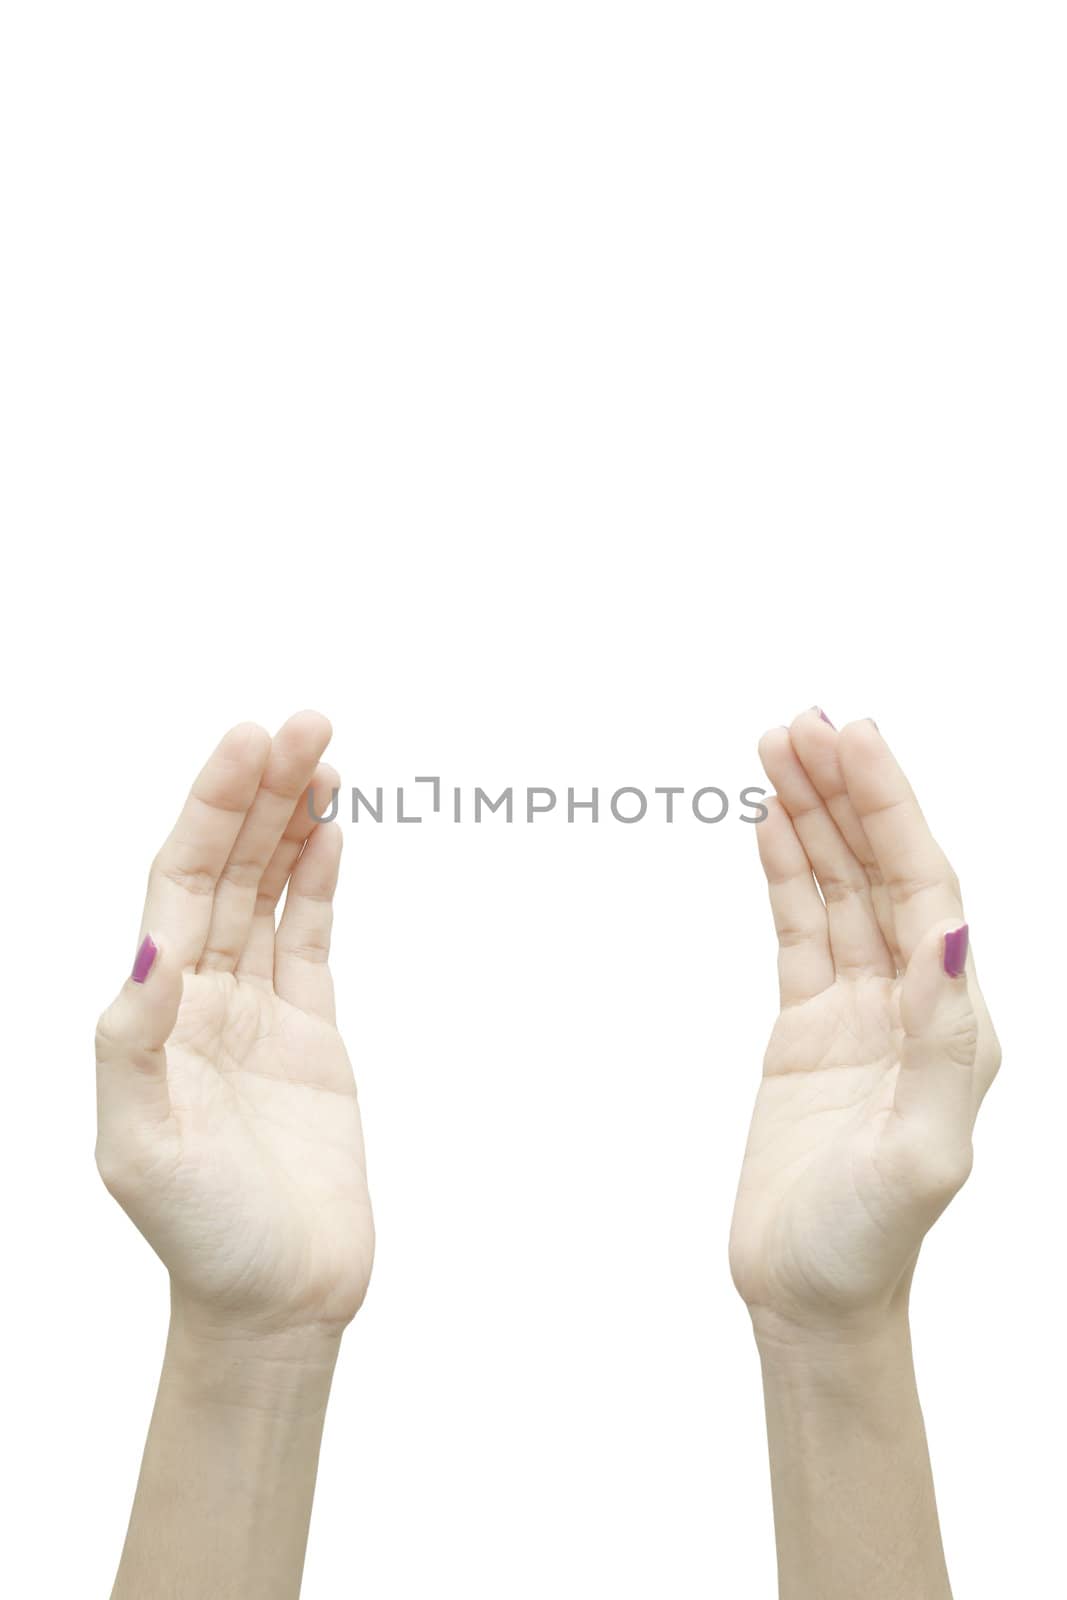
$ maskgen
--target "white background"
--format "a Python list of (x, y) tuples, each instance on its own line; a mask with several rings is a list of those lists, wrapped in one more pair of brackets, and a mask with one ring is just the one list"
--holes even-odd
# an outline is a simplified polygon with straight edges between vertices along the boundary
[[(1062, 1553), (1063, 985), (1062, 583), (1065, 306), (1063, 11), (1054, 4), (422, 4), (38, 3), (6, 8), (0, 54), (7, 821), (4, 1152), (6, 1455), (17, 1472), (4, 1555), (13, 1594), (106, 1595), (121, 1544), (165, 1333), (165, 1275), (95, 1178), (92, 1021), (128, 971), (146, 868), (201, 758), (228, 724), (316, 705), (332, 716), (344, 783), (395, 785), (430, 772), (464, 788), (757, 783), (756, 737), (817, 700), (836, 722), (872, 713), (904, 761), (964, 882), (974, 945), (1006, 1060), (979, 1124), (975, 1174), (925, 1249), (913, 1301), (918, 1363), (953, 1580), (966, 1600), (1050, 1592)], [(360, 1081), (380, 1239), (374, 1283), (342, 1355), (325, 1439), (304, 1594), (327, 1597), (772, 1596), (774, 1561), (757, 1360), (724, 1254), (733, 1188), (775, 1000), (773, 943), (750, 826), (720, 823), (350, 826), (336, 942), (343, 1025)]]

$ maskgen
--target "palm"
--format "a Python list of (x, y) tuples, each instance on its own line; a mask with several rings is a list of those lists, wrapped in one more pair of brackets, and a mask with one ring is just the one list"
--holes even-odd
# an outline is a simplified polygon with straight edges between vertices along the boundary
[[(238, 1316), (249, 1326), (347, 1322), (366, 1291), (374, 1251), (356, 1083), (334, 1019), (333, 989), (327, 959), (341, 839), (336, 824), (316, 824), (337, 776), (317, 763), (330, 731), (325, 719), (308, 712), (290, 720), (273, 741), (259, 729), (241, 728), (229, 734), (197, 780), (181, 818), (153, 866), (144, 922), (160, 945), (142, 984), (136, 975), (102, 1019), (98, 1037), (99, 1161), (107, 1183), (167, 1265), (175, 1289), (191, 1303)], [(285, 908), (276, 929), (275, 909), (285, 890)]]
[[(177, 1023), (166, 1048), (172, 1115), (165, 1143), (173, 1163), (166, 1222), (161, 1216), (156, 1232), (167, 1235), (166, 1259), (174, 1277), (191, 1281), (215, 1300), (290, 1307), (323, 1306), (331, 1317), (355, 1314), (369, 1275), (373, 1239), (355, 1080), (337, 1028), (258, 987), (217, 974), (187, 976)], [(216, 1221), (207, 1231), (194, 1220), (205, 1214)]]
[(865, 1297), (890, 1268), (900, 1270), (884, 1230), (887, 1173), (878, 1161), (881, 1136), (893, 1106), (900, 1046), (894, 1019), (896, 985), (877, 980), (861, 989), (842, 983), (779, 1016), (768, 1047), (741, 1176), (734, 1230), (735, 1271), (744, 1279), (746, 1297), (762, 1303), (788, 1296), (795, 1299)]
[(778, 932), (782, 1009), (767, 1050), (738, 1190), (731, 1240), (731, 1266), (747, 1303), (793, 1317), (869, 1306), (906, 1290), (923, 1233), (967, 1175), (973, 1117), (999, 1062), (999, 1051), (972, 972), (954, 983), (943, 968), (944, 939), (963, 918), (958, 885), (928, 830), (905, 779), (873, 724), (857, 724), (840, 735), (811, 712), (765, 738), (760, 752), (777, 793), (758, 835)]

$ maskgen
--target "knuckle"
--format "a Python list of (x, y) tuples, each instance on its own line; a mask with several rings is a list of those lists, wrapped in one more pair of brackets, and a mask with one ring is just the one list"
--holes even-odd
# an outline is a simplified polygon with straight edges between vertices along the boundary
[(197, 965), (199, 970), (230, 971), (235, 966), (243, 950), (243, 945), (231, 944), (215, 941), (205, 946), (201, 954)]
[(862, 881), (846, 875), (827, 874), (819, 876), (819, 885), (823, 898), (827, 905), (840, 904), (855, 896), (863, 895), (867, 888), (866, 878)]
[(990, 1026), (990, 1034), (986, 1054), (986, 1058), (988, 1065), (988, 1072), (990, 1077), (995, 1076), (1002, 1064), (1002, 1048), (996, 1032)]
[(903, 1192), (912, 1196), (924, 1212), (940, 1212), (964, 1184), (972, 1169), (973, 1151), (970, 1135), (961, 1130), (947, 1131), (944, 1126), (932, 1121), (917, 1124), (910, 1120), (896, 1125), (897, 1135), (892, 1141), (891, 1159), (894, 1182)]
[(223, 870), (220, 881), (230, 884), (236, 888), (245, 890), (257, 887), (263, 875), (265, 864), (261, 859), (249, 858), (230, 858)]
[(913, 875), (903, 874), (890, 879), (886, 885), (891, 902), (895, 905), (906, 904), (920, 895), (940, 887), (931, 876), (920, 874)]
[(199, 896), (213, 895), (216, 883), (215, 875), (201, 864), (195, 864), (161, 854), (156, 856), (152, 864), (152, 876), (171, 883), (185, 892)]
[(978, 1045), (978, 1025), (974, 1016), (959, 1021), (948, 1036), (942, 1042), (942, 1048), (947, 1059), (955, 1065), (965, 1067), (972, 1066), (976, 1058)]
[(113, 1197), (120, 1201), (130, 1193), (130, 1176), (128, 1164), (122, 1160), (110, 1144), (98, 1139), (95, 1151), (95, 1162), (99, 1176), (104, 1186)]
[(924, 1174), (926, 1191), (933, 1199), (949, 1201), (965, 1183), (971, 1172), (973, 1164), (973, 1152), (969, 1141), (964, 1145), (955, 1146), (928, 1159)]
[(98, 1055), (105, 1054), (114, 1047), (120, 1036), (113, 1006), (108, 1006), (100, 1015), (97, 1020), (95, 1030), (95, 1044)]
[(973, 1163), (973, 1150), (969, 1139), (948, 1143), (938, 1140), (931, 1140), (915, 1153), (911, 1176), (916, 1192), (929, 1202), (933, 1202), (940, 1208), (947, 1204), (965, 1183), (971, 1172)]
[(284, 947), (284, 954), (289, 958), (319, 965), (324, 964), (328, 961), (329, 948), (326, 943), (305, 939), (299, 942), (287, 943)]

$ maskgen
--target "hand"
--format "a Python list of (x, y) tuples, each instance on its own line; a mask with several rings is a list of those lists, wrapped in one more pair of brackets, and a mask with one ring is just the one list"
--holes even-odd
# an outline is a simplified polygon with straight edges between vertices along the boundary
[(979, 1105), (999, 1066), (1000, 1052), (969, 956), (959, 884), (928, 828), (905, 777), (873, 722), (853, 723), (839, 733), (814, 709), (761, 740), (760, 755), (777, 795), (756, 831), (779, 940), (780, 1014), (768, 1047), (740, 1181), (731, 1236), (733, 1277), (757, 1325), (830, 1331), (846, 1323), (860, 1328), (906, 1300), (921, 1239), (970, 1172), (972, 1129)]
[[(374, 1239), (354, 1078), (335, 1020), (328, 952), (342, 837), (337, 823), (316, 824), (308, 811), (309, 788), (321, 815), (339, 778), (318, 761), (332, 733), (325, 717), (308, 711), (292, 717), (273, 738), (252, 724), (227, 733), (196, 781), (178, 822), (152, 865), (135, 973), (100, 1019), (97, 1032), (98, 1164), (104, 1182), (166, 1264), (184, 1321), (253, 1334), (315, 1328), (336, 1332), (355, 1315), (367, 1290)], [(276, 930), (275, 909), (288, 883), (285, 908)]]

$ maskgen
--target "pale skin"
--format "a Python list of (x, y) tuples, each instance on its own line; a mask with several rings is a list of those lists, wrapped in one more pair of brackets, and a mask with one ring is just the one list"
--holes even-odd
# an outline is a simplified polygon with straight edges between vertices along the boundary
[(853, 723), (837, 733), (814, 708), (763, 738), (759, 751), (776, 796), (757, 834), (778, 935), (781, 1012), (767, 1050), (738, 1192), (731, 1236), (731, 1265), (738, 1289), (750, 1308), (763, 1371), (782, 1600), (951, 1600), (911, 1357), (907, 1311), (912, 1276), (923, 1237), (970, 1173), (974, 1119), (1000, 1064), (999, 1047), (977, 981), (972, 953), (959, 976), (950, 975), (964, 920), (960, 887), (892, 753), (872, 721)]
[(341, 1336), (364, 1299), (373, 1259), (374, 1236), (354, 1078), (336, 1023), (328, 956), (342, 832), (310, 815), (323, 813), (338, 776), (319, 762), (331, 734), (325, 717), (306, 711), (293, 717), (273, 737), (251, 724), (231, 730), (208, 761), (152, 867), (141, 929), (158, 949), (142, 982), (130, 979), (97, 1025), (98, 1164), (105, 1183), (170, 1270), (172, 1317), (159, 1391), (113, 1600), (155, 1600), (211, 1595), (213, 1600), (291, 1600), (299, 1593), (323, 1419)]
[[(152, 867), (141, 930), (152, 946), (98, 1024), (98, 1164), (105, 1183), (162, 1259), (171, 1276), (171, 1324), (158, 1395), (113, 1600), (295, 1600), (300, 1587), (322, 1427), (341, 1336), (365, 1297), (375, 1247), (355, 1083), (336, 1025), (328, 955), (342, 837), (335, 823), (316, 823), (339, 779), (321, 760), (331, 732), (324, 717), (304, 711), (271, 736), (250, 724), (231, 730), (208, 761)], [(733, 1276), (751, 1312), (764, 1378), (782, 1600), (951, 1600), (908, 1338), (908, 1294), (921, 1239), (970, 1172), (973, 1121), (1000, 1057), (969, 953), (961, 974), (946, 971), (946, 947), (959, 950), (963, 911), (959, 887), (886, 743), (869, 721), (836, 732), (813, 710), (764, 738), (760, 752), (777, 796), (756, 831), (780, 943), (781, 1014), (769, 1044), (730, 1235)]]

